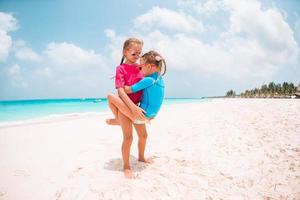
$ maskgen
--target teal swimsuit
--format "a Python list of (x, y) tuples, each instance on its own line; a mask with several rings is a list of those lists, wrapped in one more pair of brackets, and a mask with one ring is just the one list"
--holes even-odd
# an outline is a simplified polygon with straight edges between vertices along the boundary
[(134, 93), (138, 91), (143, 90), (142, 101), (141, 99), (140, 107), (146, 111), (145, 116), (149, 118), (152, 118), (156, 116), (162, 104), (162, 103), (164, 96), (164, 82), (161, 76), (158, 78), (159, 73), (154, 73), (150, 75), (146, 77), (145, 77), (137, 83), (131, 86), (131, 90), (133, 94)]

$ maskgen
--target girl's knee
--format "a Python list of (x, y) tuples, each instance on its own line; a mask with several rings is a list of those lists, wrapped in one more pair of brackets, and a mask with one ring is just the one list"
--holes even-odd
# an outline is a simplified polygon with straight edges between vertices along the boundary
[(123, 138), (124, 142), (126, 142), (131, 143), (133, 140), (133, 136), (131, 135), (127, 135), (129, 136), (124, 136)]
[(113, 93), (109, 93), (107, 96), (108, 101), (109, 100), (113, 99), (115, 95)]
[(147, 132), (144, 133), (139, 135), (139, 139), (145, 139), (146, 140), (148, 136)]

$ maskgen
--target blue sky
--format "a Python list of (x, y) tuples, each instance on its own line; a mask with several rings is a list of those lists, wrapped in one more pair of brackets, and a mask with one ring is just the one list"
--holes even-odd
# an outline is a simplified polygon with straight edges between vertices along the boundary
[(165, 79), (167, 97), (196, 97), (222, 95), (231, 89), (238, 92), (260, 86), (271, 81), (280, 82), (286, 81), (298, 84), (300, 80), (300, 57), (299, 53), (300, 31), (300, 1), (296, 0), (283, 1), (279, 0), (204, 0), (126, 1), (106, 1), (90, 0), (86, 1), (62, 0), (29, 0), (25, 1), (15, 0), (0, 0), (0, 100), (17, 99), (105, 97), (108, 92), (114, 91), (114, 82), (108, 78), (114, 74), (115, 68), (121, 58), (122, 44), (127, 37), (140, 37), (144, 42), (144, 52), (154, 49), (161, 53), (167, 61), (168, 69)]

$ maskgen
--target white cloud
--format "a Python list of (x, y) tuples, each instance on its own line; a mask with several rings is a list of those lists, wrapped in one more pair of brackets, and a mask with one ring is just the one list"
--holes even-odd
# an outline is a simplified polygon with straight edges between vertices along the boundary
[[(115, 31), (111, 29), (106, 29), (105, 32), (106, 36), (110, 41), (109, 40), (110, 44), (109, 42), (108, 48), (110, 51), (111, 58), (113, 62), (116, 65), (118, 65), (122, 57), (122, 53), (123, 43), (126, 39), (128, 37), (117, 35)], [(132, 35), (131, 37), (133, 37)]]
[(22, 75), (21, 68), (18, 64), (15, 64), (9, 68), (8, 69), (7, 73), (10, 78), (11, 82), (12, 82), (13, 86), (20, 87), (25, 87), (25, 89), (28, 85), (28, 83), (24, 79)]
[(295, 23), (294, 28), (294, 33), (296, 37), (300, 38), (300, 19), (299, 17)]
[[(203, 73), (220, 74), (226, 77), (246, 80), (257, 79), (262, 80), (272, 77), (280, 70), (298, 62), (299, 52), (299, 47), (293, 36), (292, 30), (280, 12), (274, 7), (263, 9), (260, 3), (255, 0), (248, 1), (242, 0), (230, 0), (218, 1), (213, 0), (202, 2), (202, 10), (209, 12), (217, 12), (222, 9), (222, 12), (227, 12), (229, 19), (229, 26), (225, 32), (219, 34), (219, 38), (209, 42), (205, 42), (199, 35), (189, 35), (185, 32), (174, 29), (173, 33), (167, 34), (163, 33), (158, 27), (140, 36), (145, 42), (145, 49), (155, 49), (161, 52), (166, 58), (170, 67), (179, 70), (194, 70)], [(162, 19), (163, 15), (155, 14), (154, 9), (165, 10), (160, 8), (155, 8), (143, 15), (137, 17), (134, 21), (139, 23), (144, 26), (150, 25), (154, 27), (153, 22), (160, 23), (158, 19)], [(195, 1), (186, 1), (178, 5), (188, 5), (193, 7), (199, 3)], [(135, 31), (139, 33), (142, 27), (135, 26)], [(201, 19), (195, 17), (194, 20), (201, 22)], [(185, 13), (180, 12), (180, 16), (186, 16)], [(179, 13), (179, 12), (168, 10), (171, 13)]]
[(202, 32), (203, 30), (203, 26), (201, 22), (196, 20), (191, 16), (185, 13), (181, 12), (174, 11), (166, 8), (154, 7), (150, 10), (150, 11), (142, 15), (137, 17), (134, 21), (134, 26), (141, 29), (146, 30), (150, 30), (154, 28), (172, 30), (170, 31), (187, 32), (185, 33)]
[(53, 72), (52, 68), (48, 67), (41, 67), (35, 70), (35, 75), (45, 78), (53, 78)]
[(0, 13), (0, 54), (0, 62), (3, 61), (5, 61), (7, 57), (9, 54), (11, 48), (12, 42), (11, 36), (8, 35), (8, 32), (16, 30), (18, 28), (16, 19), (11, 15), (13, 14), (9, 14), (1, 12)]
[(209, 15), (215, 13), (221, 9), (223, 8), (223, 1), (217, 0), (207, 0), (209, 1), (202, 2), (198, 2), (193, 6), (194, 10), (200, 14)]
[(239, 34), (245, 34), (248, 41), (254, 42), (258, 43), (262, 51), (269, 57), (264, 60), (273, 65), (281, 65), (298, 62), (297, 61), (299, 54), (299, 48), (297, 43), (293, 35), (293, 31), (285, 20), (281, 13), (275, 8), (270, 8), (263, 10), (260, 2), (254, 0), (250, 1), (242, 1), (224, 0), (224, 4), (230, 9), (230, 20), (231, 24), (228, 33), (233, 35), (229, 37), (233, 37)]
[(199, 1), (193, 0), (178, 0), (176, 4), (180, 7), (181, 11), (182, 9), (190, 13), (193, 12), (197, 13), (199, 15), (209, 16), (219, 11), (220, 10), (224, 10), (224, 4), (223, 0), (203, 0)]
[(13, 14), (0, 12), (0, 29), (6, 32), (8, 32), (16, 30), (18, 28), (17, 25), (17, 20), (11, 15)]
[(113, 39), (116, 37), (116, 34), (114, 30), (110, 29), (107, 29), (104, 31), (107, 37)]
[(86, 50), (74, 44), (65, 42), (61, 43), (55, 43), (53, 42), (48, 44), (46, 49), (43, 54), (44, 56), (43, 61), (41, 64), (42, 67), (38, 68), (34, 73), (40, 76), (44, 77), (45, 81), (49, 81), (48, 86), (51, 85), (51, 88), (59, 88), (59, 92), (65, 91), (64, 94), (66, 96), (73, 96), (77, 93), (78, 94), (89, 94), (92, 96), (99, 96), (98, 92), (104, 89), (110, 81), (109, 77), (111, 74), (112, 70), (108, 68), (108, 63), (106, 58), (100, 54), (95, 53), (93, 50)]
[[(257, 57), (258, 51), (254, 51), (258, 48), (255, 44), (250, 43), (245, 46), (236, 46), (231, 49), (227, 49), (222, 43), (215, 43), (211, 45), (203, 42), (197, 38), (183, 35), (168, 36), (156, 31), (144, 37), (145, 43), (151, 44), (146, 47), (148, 50), (155, 49), (161, 53), (165, 58), (170, 69), (175, 69), (179, 71), (192, 70), (196, 73), (207, 73), (220, 74), (227, 77), (240, 78), (244, 78), (245, 76), (254, 77), (258, 77), (265, 76), (266, 69), (261, 69), (261, 65), (256, 63), (256, 59), (252, 59)], [(232, 41), (232, 44), (241, 42), (246, 45), (246, 41)], [(246, 56), (242, 54), (246, 52)]]
[(91, 97), (104, 96), (108, 89), (113, 87), (113, 83), (109, 78), (112, 72), (108, 69), (107, 61), (101, 54), (97, 54), (91, 50), (86, 50), (73, 44), (64, 42), (62, 43), (52, 43), (54, 42), (48, 44), (46, 49), (41, 55), (41, 60), (38, 62), (26, 63), (27, 67), (22, 68), (17, 63), (8, 69), (6, 74), (11, 83), (15, 88), (24, 89), (30, 85), (29, 94), (33, 90), (44, 97), (74, 97), (82, 96)]
[(4, 32), (6, 31), (0, 30), (0, 45), (1, 43), (0, 48), (0, 61), (5, 61), (8, 55), (12, 44), (12, 40), (10, 36), (6, 34), (8, 33)]
[(73, 44), (64, 42), (65, 43), (57, 43), (51, 42), (53, 43), (48, 44), (47, 48), (44, 53), (49, 61), (50, 62), (59, 67), (64, 67), (68, 69), (75, 69), (88, 68), (92, 66), (103, 66), (104, 58), (100, 54), (96, 54), (93, 50), (85, 50)]
[(30, 61), (37, 62), (42, 60), (41, 56), (32, 49), (31, 48), (27, 46), (25, 42), (21, 40), (14, 42), (14, 49), (16, 57), (21, 60), (25, 60)]
[(190, 6), (188, 7), (193, 6), (198, 2), (195, 0), (177, 0), (177, 5), (181, 7), (186, 6)]

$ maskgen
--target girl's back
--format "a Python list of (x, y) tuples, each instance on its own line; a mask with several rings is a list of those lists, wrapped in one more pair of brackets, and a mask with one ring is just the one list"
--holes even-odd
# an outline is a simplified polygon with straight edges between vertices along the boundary
[(149, 118), (151, 118), (155, 117), (158, 113), (162, 104), (164, 96), (164, 82), (161, 76), (158, 79), (158, 73), (154, 73), (146, 77), (138, 83), (132, 86), (131, 89), (132, 91), (136, 91), (140, 89), (141, 88), (143, 88), (143, 93), (141, 102), (140, 107), (146, 111), (145, 116)]

